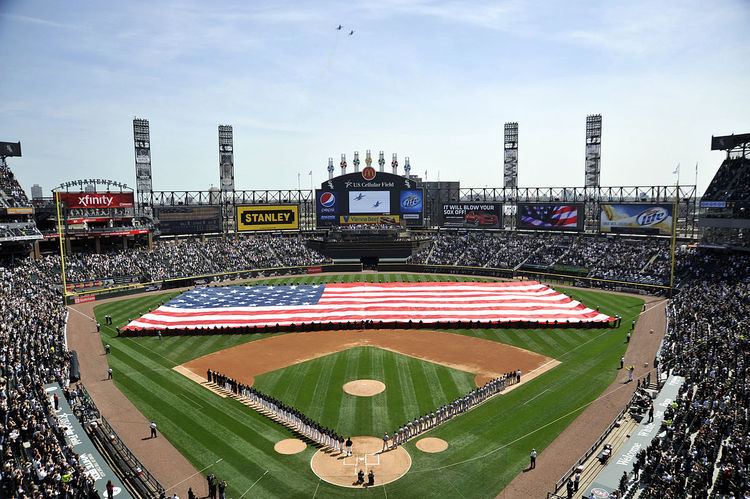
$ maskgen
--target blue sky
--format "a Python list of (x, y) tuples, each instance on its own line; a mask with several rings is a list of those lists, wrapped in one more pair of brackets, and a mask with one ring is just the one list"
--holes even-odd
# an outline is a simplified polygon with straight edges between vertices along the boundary
[[(750, 3), (745, 0), (651, 2), (485, 1), (376, 0), (333, 2), (238, 1), (234, 2), (163, 1), (159, 2), (0, 1), (0, 140), (22, 141), (24, 157), (10, 163), (27, 191), (34, 182), (48, 189), (65, 180), (90, 177), (109, 178), (134, 185), (132, 117), (148, 118), (151, 122), (154, 190), (205, 189), (218, 183), (217, 124), (234, 125), (236, 188), (295, 188), (302, 172), (302, 187), (325, 180), (327, 158), (370, 150), (410, 156), (413, 174), (428, 172), (428, 179), (460, 180), (465, 187), (501, 186), (502, 128), (505, 121), (520, 122), (519, 181), (522, 186), (566, 186), (583, 184), (585, 115), (603, 114), (602, 185), (671, 184), (676, 163), (682, 164), (681, 183), (693, 183), (695, 162), (700, 166), (699, 188), (704, 190), (724, 156), (709, 151), (710, 135), (750, 132)], [(339, 23), (355, 31), (354, 37), (334, 29)]]

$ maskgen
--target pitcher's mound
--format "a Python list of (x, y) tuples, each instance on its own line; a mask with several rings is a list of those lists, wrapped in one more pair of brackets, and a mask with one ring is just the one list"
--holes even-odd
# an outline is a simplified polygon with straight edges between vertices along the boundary
[(356, 380), (348, 382), (343, 385), (343, 390), (350, 395), (368, 397), (376, 395), (382, 392), (386, 389), (386, 385), (380, 381), (364, 379), (362, 380)]
[(437, 453), (445, 451), (448, 447), (448, 443), (444, 440), (439, 438), (430, 437), (420, 439), (416, 443), (416, 447), (420, 450), (427, 453)]
[(352, 438), (353, 445), (352, 456), (346, 456), (346, 454), (322, 450), (318, 450), (311, 459), (311, 467), (314, 473), (321, 479), (329, 483), (343, 487), (358, 488), (363, 486), (356, 484), (358, 470), (364, 470), (365, 478), (371, 469), (375, 476), (375, 486), (383, 485), (395, 481), (407, 473), (412, 462), (409, 454), (402, 446), (381, 454), (383, 443), (382, 438), (361, 436)]
[(306, 446), (305, 442), (301, 440), (297, 439), (285, 439), (278, 442), (274, 445), (274, 449), (277, 453), (286, 455), (290, 455), (299, 453), (305, 450)]

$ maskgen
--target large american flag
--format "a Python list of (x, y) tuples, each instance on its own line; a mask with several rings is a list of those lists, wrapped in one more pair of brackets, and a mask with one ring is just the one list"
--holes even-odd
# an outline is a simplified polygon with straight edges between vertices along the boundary
[(578, 225), (578, 207), (574, 205), (522, 205), (521, 221), (523, 225), (541, 228), (562, 229), (577, 229)]
[(521, 282), (334, 283), (328, 284), (261, 286), (235, 286), (198, 288), (184, 293), (153, 311), (129, 323), (123, 330), (160, 329), (189, 329), (215, 327), (225, 328), (320, 323), (342, 324), (366, 320), (403, 323), (416, 322), (430, 323), (451, 321), (508, 322), (606, 322), (614, 319), (587, 307), (565, 295), (535, 281)]

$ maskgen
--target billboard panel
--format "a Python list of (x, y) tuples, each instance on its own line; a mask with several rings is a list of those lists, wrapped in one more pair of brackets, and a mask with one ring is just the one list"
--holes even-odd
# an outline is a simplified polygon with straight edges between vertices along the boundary
[(343, 197), (341, 193), (334, 191), (316, 190), (316, 208), (317, 226), (325, 226), (336, 225), (338, 221), (338, 214), (342, 212)]
[(555, 203), (518, 203), (517, 220), (517, 229), (552, 230), (579, 231), (583, 229), (584, 216), (584, 209), (583, 204)]
[(386, 214), (390, 213), (390, 191), (349, 191), (349, 213), (356, 214), (366, 213), (381, 214)]
[(0, 156), (9, 157), (18, 157), (22, 156), (21, 151), (21, 146), (20, 142), (15, 143), (9, 142), (0, 142)]
[(239, 232), (273, 230), (299, 230), (299, 205), (286, 205), (245, 205), (236, 207), (236, 230)]
[[(360, 172), (355, 172), (330, 179), (322, 183), (320, 189), (316, 190), (316, 222), (318, 227), (325, 227), (355, 223), (382, 223), (377, 215), (381, 215), (392, 221), (397, 220), (408, 226), (423, 226), (424, 193), (413, 180), (404, 177), (383, 172), (377, 172), (372, 168), (366, 168)], [(357, 220), (356, 215), (374, 215), (370, 217), (361, 217)], [(356, 218), (343, 218), (352, 216)]]
[(442, 204), (442, 226), (447, 227), (465, 227), (500, 228), (502, 220), (502, 204), (496, 203), (454, 203), (454, 204)]
[(423, 190), (404, 190), (400, 192), (399, 199), (399, 208), (401, 216), (406, 220), (421, 220), (423, 209)]
[(158, 221), (158, 226), (161, 233), (165, 235), (194, 234), (217, 232), (222, 232), (222, 219), (221, 206), (167, 206), (163, 207), (155, 207), (155, 216)]
[(360, 224), (381, 224), (394, 225), (400, 223), (400, 217), (397, 215), (347, 215), (339, 217), (339, 222), (341, 225)]
[(90, 193), (82, 192), (78, 193), (64, 192), (57, 192), (56, 194), (60, 202), (64, 203), (66, 208), (71, 209), (79, 209), (98, 208), (102, 209), (127, 208), (134, 208), (134, 196), (132, 192), (110, 193)]
[(600, 223), (600, 232), (672, 235), (673, 213), (673, 206), (669, 204), (634, 204), (602, 204)]

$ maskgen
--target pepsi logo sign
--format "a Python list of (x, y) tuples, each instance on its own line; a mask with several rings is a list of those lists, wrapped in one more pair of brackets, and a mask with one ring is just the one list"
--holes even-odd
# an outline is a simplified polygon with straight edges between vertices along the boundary
[(636, 218), (636, 222), (641, 226), (648, 226), (657, 224), (661, 222), (666, 219), (669, 215), (668, 211), (661, 207), (652, 207), (640, 213)]
[(369, 181), (373, 180), (376, 176), (376, 171), (373, 167), (369, 166), (366, 166), (362, 171), (362, 176), (364, 180)]
[(324, 207), (325, 207), (329, 208), (334, 206), (335, 204), (336, 199), (334, 194), (330, 192), (325, 192), (321, 195), (320, 200), (320, 204)]

